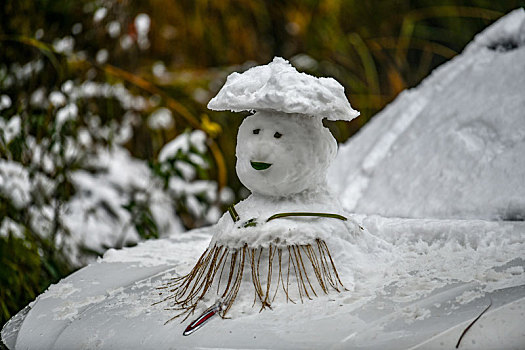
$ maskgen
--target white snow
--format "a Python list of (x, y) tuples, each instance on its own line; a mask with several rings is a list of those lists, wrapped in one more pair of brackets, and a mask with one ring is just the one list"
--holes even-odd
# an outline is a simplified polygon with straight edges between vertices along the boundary
[(4, 217), (0, 222), (0, 237), (7, 237), (11, 234), (15, 237), (19, 238), (23, 238), (24, 236), (23, 231), (24, 233), (24, 231), (23, 227), (8, 217)]
[(46, 101), (45, 92), (45, 88), (41, 87), (37, 89), (31, 94), (30, 103), (32, 106), (37, 107), (43, 106)]
[(29, 192), (31, 188), (28, 171), (19, 163), (7, 160), (0, 159), (0, 193), (11, 200), (14, 205), (18, 208), (24, 208), (29, 202), (31, 197)]
[[(173, 235), (166, 239), (162, 240), (152, 240), (144, 242), (140, 242), (136, 247), (119, 249), (109, 249), (99, 261), (100, 262), (116, 263), (123, 262), (129, 263), (136, 266), (149, 267), (167, 265), (175, 265), (183, 262), (189, 269), (195, 250), (203, 251), (206, 248), (213, 232), (210, 228), (202, 228), (204, 229), (194, 230), (190, 235)], [(177, 255), (171, 254), (176, 251)]]
[(160, 162), (164, 162), (170, 158), (175, 158), (178, 152), (187, 153), (189, 152), (190, 147), (195, 146), (202, 154), (206, 149), (206, 136), (204, 132), (200, 130), (195, 130), (190, 133), (185, 133), (177, 137), (171, 141), (166, 144), (161, 150), (159, 154), (158, 158)]
[(168, 108), (162, 107), (155, 110), (148, 118), (147, 123), (149, 127), (153, 130), (158, 130), (165, 129), (167, 130), (173, 127), (174, 123), (174, 118), (173, 120), (172, 112)]
[(70, 36), (66, 36), (62, 38), (58, 38), (53, 41), (53, 47), (56, 52), (65, 54), (67, 55), (72, 53), (74, 48), (75, 43), (75, 39)]
[(133, 44), (133, 39), (130, 35), (126, 34), (120, 38), (120, 45), (123, 50), (127, 50), (131, 48)]
[(111, 38), (116, 38), (120, 35), (121, 31), (121, 26), (119, 22), (117, 21), (111, 21), (107, 26), (107, 31)]
[(136, 15), (134, 22), (137, 32), (139, 36), (144, 36), (148, 34), (150, 28), (150, 24), (151, 22), (150, 18), (147, 14), (143, 13)]
[(130, 156), (127, 150), (119, 147), (115, 147), (109, 150), (99, 152), (98, 157), (94, 162), (99, 166), (106, 168), (106, 172), (94, 175), (86, 171), (76, 171), (72, 176), (72, 180), (77, 190), (76, 194), (65, 209), (63, 217), (64, 224), (76, 235), (71, 237), (70, 249), (74, 250), (79, 246), (84, 246), (96, 251), (103, 251), (103, 247), (111, 247), (138, 242), (140, 238), (131, 221), (131, 213), (122, 207), (130, 202), (132, 193), (123, 194), (127, 191), (134, 191), (138, 194), (147, 194), (151, 203), (152, 214), (159, 227), (160, 235), (183, 231), (182, 225), (171, 212), (171, 201), (153, 177), (150, 170), (144, 162), (135, 159)]
[(103, 20), (106, 16), (108, 11), (107, 8), (103, 7), (99, 7), (95, 12), (93, 16), (93, 21), (95, 22), (99, 22)]
[(482, 51), (484, 51), (488, 48), (498, 51), (505, 51), (508, 47), (505, 45), (513, 44), (519, 47), (525, 45), (525, 32), (524, 9), (522, 8), (513, 11), (505, 16), (505, 20), (498, 21), (481, 33), (475, 36), (474, 40), (466, 46), (465, 52), (472, 54)]
[(99, 97), (110, 98), (115, 98), (125, 110), (135, 110), (140, 111), (146, 109), (149, 104), (142, 96), (135, 96), (120, 83), (115, 84), (94, 82), (94, 81), (87, 80), (80, 85), (72, 85), (68, 83), (67, 87), (68, 91), (64, 93), (69, 94), (70, 99), (74, 101), (82, 99)]
[(74, 85), (73, 81), (69, 80), (68, 80), (62, 84), (61, 89), (65, 94), (70, 94), (72, 92)]
[(107, 49), (102, 49), (98, 51), (97, 51), (95, 59), (98, 64), (103, 64), (107, 62), (109, 55), (109, 53)]
[(0, 96), (0, 111), (4, 109), (10, 108), (12, 104), (11, 98), (7, 95), (4, 94)]
[(154, 63), (152, 67), (152, 71), (155, 77), (159, 78), (163, 76), (167, 71), (165, 64), (162, 61), (158, 61)]
[(4, 119), (0, 117), (0, 135), (2, 135), (7, 145), (8, 144), (21, 133), (21, 119), (19, 115), (14, 115), (5, 123)]
[[(252, 307), (254, 293), (244, 293), (232, 319), (212, 321), (190, 338), (180, 335), (189, 322), (162, 324), (174, 314), (162, 305), (151, 305), (161, 298), (155, 289), (168, 279), (189, 271), (210, 240), (213, 228), (202, 229), (160, 240), (143, 242), (134, 248), (108, 251), (100, 261), (63, 281), (65, 299), (57, 287), (40, 297), (22, 328), (18, 346), (36, 341), (54, 341), (64, 347), (73, 342), (89, 341), (96, 332), (103, 340), (102, 348), (144, 342), (144, 347), (168, 348), (174, 344), (178, 347), (203, 347), (211, 345), (229, 348), (245, 348), (252, 344), (265, 348), (310, 348), (330, 345), (341, 348), (377, 348), (387, 340), (391, 349), (406, 349), (450, 328), (470, 320), (479, 314), (478, 307), (486, 307), (489, 296), (495, 301), (494, 312), (486, 314), (495, 316), (505, 298), (523, 298), (523, 290), (511, 288), (525, 284), (525, 275), (500, 274), (524, 250), (523, 223), (472, 222), (415, 219), (409, 220), (364, 216), (358, 219), (374, 234), (386, 240), (394, 250), (372, 255), (373, 262), (363, 266), (352, 266), (355, 275), (352, 291), (339, 294), (334, 293), (297, 304), (274, 302), (272, 310), (260, 312)], [(501, 336), (510, 334), (499, 323), (486, 326), (489, 331)], [(48, 333), (44, 340), (31, 337), (30, 330)], [(465, 325), (445, 338), (457, 340)], [(506, 310), (507, 317), (520, 320), (518, 311)], [(511, 333), (511, 337), (502, 344), (516, 342), (520, 334)], [(48, 323), (41, 322), (38, 315), (48, 315)], [(508, 287), (502, 291), (493, 288), (498, 285)]]
[(50, 93), (48, 98), (50, 103), (54, 106), (56, 107), (60, 107), (66, 104), (66, 97), (60, 92), (58, 91), (54, 91)]
[[(150, 16), (144, 13), (139, 13), (135, 18), (134, 22), (137, 33), (137, 42), (140, 49), (144, 50), (148, 48), (150, 44), (148, 39), (148, 35), (150, 28), (151, 21)], [(124, 45), (123, 46), (124, 49)]]
[(58, 128), (59, 128), (66, 122), (71, 120), (75, 120), (78, 116), (78, 108), (76, 104), (74, 103), (70, 103), (65, 106), (59, 109), (56, 114), (56, 123)]
[[(522, 96), (525, 84), (525, 51), (517, 38), (525, 36), (525, 11), (521, 9), (513, 12), (478, 36), (465, 52), (436, 70), (417, 88), (403, 92), (395, 101), (378, 114), (355, 136), (342, 146), (329, 174), (329, 182), (340, 197), (346, 210), (362, 213), (396, 217), (429, 218), (476, 218), (494, 220), (523, 220), (525, 216), (525, 162), (523, 156), (525, 152), (525, 101)], [(488, 47), (511, 41), (521, 45), (505, 52)]]
[(360, 112), (353, 110), (345, 95), (343, 86), (331, 78), (317, 78), (304, 73), (300, 73), (283, 58), (277, 57), (267, 65), (254, 67), (241, 74), (233, 73), (229, 75), (225, 84), (216, 96), (209, 103), (207, 107), (213, 110), (230, 110), (235, 111), (270, 110), (288, 113), (297, 113), (325, 118), (329, 120), (344, 120), (349, 121), (358, 116)]
[(38, 298), (41, 300), (48, 298), (57, 298), (66, 299), (70, 296), (81, 291), (80, 289), (74, 287), (73, 283), (62, 283), (58, 284), (54, 284), (49, 287), (43, 295)]

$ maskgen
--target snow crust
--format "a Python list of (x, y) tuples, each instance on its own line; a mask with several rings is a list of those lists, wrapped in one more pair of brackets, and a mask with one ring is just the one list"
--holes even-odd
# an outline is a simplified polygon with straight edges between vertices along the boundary
[(276, 56), (273, 61), (266, 65), (254, 67), (243, 73), (233, 73), (229, 75), (226, 82), (217, 95), (209, 102), (208, 107), (213, 110), (229, 110), (237, 112), (258, 110), (270, 110), (288, 113), (298, 113), (325, 118), (329, 120), (344, 120), (349, 121), (358, 116), (359, 112), (352, 108), (345, 95), (343, 86), (332, 78), (317, 78), (304, 73), (299, 73), (288, 61)]
[[(463, 53), (434, 71), (419, 87), (404, 92), (391, 104), (378, 114), (356, 135), (340, 148), (339, 153), (329, 173), (329, 182), (340, 196), (344, 208), (349, 211), (395, 217), (420, 218), (449, 218), (503, 220), (523, 220), (525, 216), (525, 162), (523, 156), (525, 149), (525, 63), (525, 46), (522, 41), (525, 34), (525, 10), (519, 9), (504, 17), (478, 36)], [(516, 48), (509, 44), (516, 43)]]

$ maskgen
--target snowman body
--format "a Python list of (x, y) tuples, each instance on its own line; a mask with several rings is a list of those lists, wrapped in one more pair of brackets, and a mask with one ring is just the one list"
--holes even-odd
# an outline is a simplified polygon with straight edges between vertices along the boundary
[(328, 235), (337, 234), (344, 236), (347, 232), (344, 221), (312, 216), (297, 217), (289, 217), (285, 219), (268, 221), (273, 215), (280, 213), (334, 213), (342, 216), (342, 209), (338, 201), (329, 191), (326, 182), (326, 171), (336, 152), (336, 143), (330, 132), (323, 126), (320, 118), (272, 111), (256, 112), (244, 120), (239, 130), (236, 151), (237, 160), (236, 169), (240, 180), (253, 194), (235, 206), (240, 218), (235, 221), (226, 212), (217, 225), (217, 233), (210, 244), (220, 243), (232, 247), (238, 247), (243, 245), (256, 246), (302, 244), (316, 238), (326, 239)]
[(327, 78), (318, 79), (298, 72), (286, 61), (277, 58), (268, 65), (253, 68), (242, 74), (232, 74), (223, 88), (209, 105), (213, 109), (251, 110), (256, 112), (244, 120), (239, 129), (236, 150), (236, 170), (240, 181), (253, 193), (225, 213), (213, 228), (214, 233), (209, 246), (190, 272), (169, 282), (165, 287), (172, 293), (163, 301), (170, 301), (174, 309), (182, 311), (178, 316), (192, 313), (197, 309), (218, 299), (219, 311), (222, 317), (233, 307), (236, 300), (249, 300), (251, 305), (259, 304), (262, 309), (283, 301), (303, 301), (322, 294), (352, 290), (355, 270), (364, 263), (375, 242), (365, 230), (353, 222), (343, 210), (336, 197), (329, 191), (326, 178), (327, 170), (337, 151), (337, 144), (329, 130), (323, 126), (322, 118), (350, 120), (359, 114), (350, 107), (341, 86), (334, 80)]

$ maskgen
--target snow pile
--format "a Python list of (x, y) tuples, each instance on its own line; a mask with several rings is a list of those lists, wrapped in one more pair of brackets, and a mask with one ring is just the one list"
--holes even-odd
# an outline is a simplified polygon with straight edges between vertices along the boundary
[(345, 209), (359, 213), (418, 218), (472, 218), (506, 220), (524, 220), (525, 214), (525, 120), (524, 116), (525, 104), (525, 46), (522, 41), (525, 34), (525, 11), (519, 8), (476, 37), (475, 41), (460, 55), (438, 69), (417, 88), (403, 92), (395, 101), (378, 114), (354, 137), (341, 147), (335, 163), (329, 174), (329, 181), (340, 196)]
[(320, 116), (329, 120), (351, 120), (359, 115), (350, 105), (345, 95), (343, 87), (335, 80), (331, 78), (316, 78), (304, 73), (300, 73), (287, 61), (277, 56), (272, 62), (267, 65), (254, 67), (241, 74), (237, 73), (230, 74), (222, 90), (209, 102), (208, 107), (213, 110), (230, 110), (236, 112), (258, 110), (271, 110), (289, 113), (298, 113), (315, 116)]
[(211, 180), (198, 180), (197, 169), (206, 169), (208, 164), (204, 158), (206, 151), (206, 135), (200, 130), (182, 134), (163, 146), (158, 156), (159, 162), (158, 167), (151, 168), (145, 161), (135, 158), (123, 147), (99, 148), (95, 157), (89, 160), (89, 168), (97, 169), (97, 173), (86, 170), (76, 170), (71, 176), (76, 192), (72, 199), (65, 205), (63, 220), (69, 231), (75, 233), (69, 238), (71, 249), (76, 252), (79, 246), (102, 254), (107, 248), (120, 248), (127, 245), (133, 245), (145, 238), (156, 236), (163, 237), (169, 234), (179, 233), (185, 230), (181, 221), (176, 213), (182, 205), (198, 220), (203, 223), (216, 222), (220, 216), (217, 200), (217, 184)]

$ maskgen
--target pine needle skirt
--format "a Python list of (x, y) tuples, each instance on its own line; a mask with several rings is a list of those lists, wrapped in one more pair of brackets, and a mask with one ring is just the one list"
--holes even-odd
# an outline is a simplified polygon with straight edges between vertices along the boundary
[(154, 304), (167, 303), (167, 310), (175, 310), (175, 315), (165, 323), (184, 315), (183, 321), (192, 314), (203, 299), (215, 296), (224, 303), (220, 314), (223, 318), (231, 308), (242, 288), (244, 294), (246, 288), (253, 290), (253, 306), (258, 304), (261, 310), (269, 308), (279, 294), (287, 301), (294, 303), (315, 297), (320, 293), (327, 294), (331, 289), (339, 292), (346, 290), (340, 278), (328, 247), (324, 240), (317, 239), (310, 244), (280, 246), (271, 244), (267, 247), (252, 248), (247, 245), (237, 248), (232, 248), (216, 244), (206, 249), (190, 272), (185, 275), (171, 279), (164, 285), (160, 287), (162, 299)]

